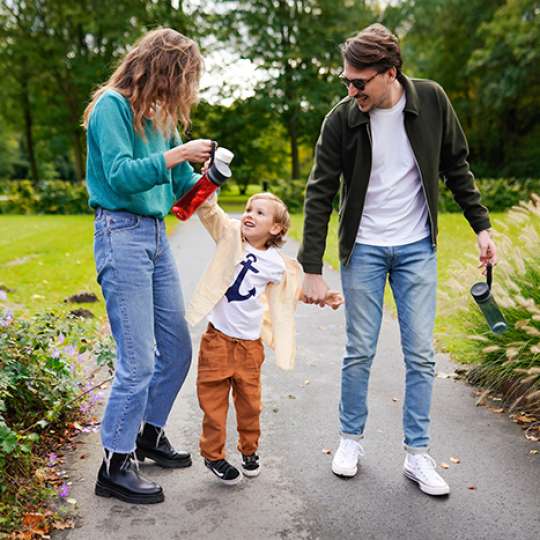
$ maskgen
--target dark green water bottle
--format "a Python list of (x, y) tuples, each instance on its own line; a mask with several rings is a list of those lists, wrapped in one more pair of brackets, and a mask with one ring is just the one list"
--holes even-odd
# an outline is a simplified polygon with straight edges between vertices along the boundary
[(486, 270), (486, 282), (479, 282), (474, 284), (471, 288), (471, 294), (481, 310), (489, 326), (494, 333), (500, 334), (507, 330), (508, 326), (491, 292), (492, 278), (493, 271), (491, 264), (488, 264)]

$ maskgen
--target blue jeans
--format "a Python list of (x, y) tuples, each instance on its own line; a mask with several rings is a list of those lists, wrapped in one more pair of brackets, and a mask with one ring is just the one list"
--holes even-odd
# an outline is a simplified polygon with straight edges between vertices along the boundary
[(406, 383), (403, 413), (404, 443), (406, 449), (412, 452), (425, 451), (429, 444), (430, 409), (435, 367), (432, 339), (435, 314), (437, 269), (435, 250), (429, 237), (410, 244), (392, 247), (385, 247), (356, 244), (349, 264), (340, 269), (345, 300), (347, 343), (343, 361), (340, 412), (341, 431), (344, 437), (359, 438), (363, 435), (368, 412), (367, 399), (369, 374), (376, 349), (383, 311), (384, 292), (387, 274), (396, 303), (406, 370)]
[(167, 239), (163, 219), (141, 216), (124, 211), (97, 210), (95, 221), (94, 251), (98, 277), (106, 302), (108, 316), (117, 351), (114, 380), (101, 427), (101, 437), (104, 448), (114, 452), (129, 453), (135, 449), (137, 433), (143, 421), (163, 428), (173, 404), (189, 370), (192, 352), (191, 341), (186, 322), (184, 304), (177, 270)]

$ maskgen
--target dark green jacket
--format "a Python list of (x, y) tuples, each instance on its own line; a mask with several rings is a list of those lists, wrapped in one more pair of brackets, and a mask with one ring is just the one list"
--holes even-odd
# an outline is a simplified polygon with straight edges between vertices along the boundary
[[(314, 164), (307, 184), (305, 201), (303, 242), (298, 255), (305, 272), (318, 274), (322, 273), (322, 261), (325, 248), (329, 220), (335, 195), (340, 189), (339, 234), (339, 254), (342, 264), (347, 264), (353, 250), (362, 213), (370, 176), (372, 155), (369, 114), (362, 113), (353, 98), (347, 97), (335, 106), (325, 118), (316, 147)], [(478, 232), (490, 227), (488, 212), (480, 203), (480, 195), (474, 184), (474, 178), (467, 163), (468, 147), (466, 139), (451, 103), (441, 87), (433, 81), (412, 79), (400, 75), (400, 80), (406, 91), (406, 103), (404, 113), (405, 129), (421, 174), (421, 179), (428, 206), (432, 239), (436, 244), (439, 177), (444, 180), (474, 231)]]

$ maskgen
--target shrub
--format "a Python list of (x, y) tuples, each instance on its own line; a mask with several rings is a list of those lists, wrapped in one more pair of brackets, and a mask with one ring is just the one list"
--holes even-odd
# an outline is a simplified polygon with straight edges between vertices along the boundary
[[(505, 333), (496, 335), (490, 332), (478, 308), (471, 299), (468, 303), (456, 302), (453, 315), (461, 317), (467, 332), (468, 352), (462, 360), (477, 363), (468, 373), (468, 381), (503, 393), (507, 403), (540, 412), (540, 197), (534, 195), (529, 203), (524, 202), (510, 210), (507, 221), (508, 225), (498, 224), (502, 231), (495, 235), (501, 260), (497, 267), (493, 290), (494, 297), (503, 311), (510, 328)], [(464, 284), (464, 269), (460, 268), (454, 275), (455, 292), (462, 297), (470, 296)], [(518, 245), (512, 241), (509, 233), (514, 230), (520, 231)], [(476, 275), (477, 269), (471, 264), (465, 274)]]
[[(507, 178), (485, 179), (477, 179), (476, 183), (482, 197), (482, 202), (490, 211), (495, 212), (505, 211), (520, 202), (528, 200), (532, 193), (540, 193), (540, 179), (519, 179)], [(440, 189), (439, 208), (440, 212), (461, 212), (460, 208), (454, 200), (451, 191), (441, 183)]]
[(282, 199), (285, 203), (291, 213), (294, 213), (302, 211), (303, 207), (306, 183), (304, 179), (289, 180), (279, 179), (277, 180), (273, 180), (270, 185), (270, 191)]
[(0, 182), (0, 214), (80, 214), (93, 212), (88, 206), (88, 195), (84, 184), (67, 182), (62, 180), (49, 180), (41, 181), (35, 184), (28, 180), (5, 180)]
[[(112, 356), (108, 343), (97, 339), (98, 325), (47, 313), (38, 315), (29, 320), (16, 319), (9, 310), (0, 310), (0, 530), (6, 530), (15, 526), (25, 503), (38, 501), (47, 492), (45, 484), (39, 481), (35, 473), (37, 465), (51, 446), (51, 438), (56, 439), (62, 436), (68, 423), (80, 419), (99, 396), (84, 369), (86, 356), (98, 357), (99, 363), (108, 362)], [(6, 299), (6, 292), (0, 291), (2, 300)]]

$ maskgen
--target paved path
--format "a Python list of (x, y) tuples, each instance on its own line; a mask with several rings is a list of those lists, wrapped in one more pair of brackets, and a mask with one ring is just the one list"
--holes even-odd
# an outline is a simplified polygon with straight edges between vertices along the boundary
[[(80, 528), (56, 534), (55, 538), (82, 539), (255, 539), (434, 539), (539, 539), (540, 533), (540, 455), (528, 454), (534, 445), (523, 438), (521, 430), (504, 416), (474, 405), (471, 387), (451, 379), (436, 378), (433, 409), (433, 456), (451, 466), (444, 474), (453, 489), (448, 498), (430, 498), (400, 473), (403, 461), (401, 419), (403, 372), (397, 323), (385, 316), (370, 388), (370, 413), (365, 444), (366, 456), (356, 477), (347, 481), (337, 478), (330, 471), (331, 456), (322, 452), (325, 448), (335, 449), (338, 437), (337, 410), (339, 395), (340, 360), (344, 342), (344, 311), (335, 312), (302, 305), (297, 312), (298, 340), (297, 369), (293, 372), (278, 371), (269, 353), (263, 371), (264, 412), (262, 418), (263, 433), (260, 451), (263, 467), (260, 477), (230, 488), (216, 483), (196, 453), (201, 417), (195, 394), (195, 368), (191, 371), (172, 412), (167, 431), (172, 441), (190, 449), (194, 456), (193, 468), (170, 472), (145, 463), (143, 472), (163, 485), (167, 500), (161, 505), (137, 506), (93, 496), (93, 485), (102, 454), (97, 435), (86, 436), (80, 451), (90, 456), (86, 460), (71, 457), (73, 493), (80, 506)], [(214, 246), (196, 219), (180, 227), (172, 239), (187, 299), (210, 256)], [(229, 451), (233, 461), (239, 462), (234, 439), (234, 419), (230, 419)], [(438, 370), (450, 373), (454, 367), (443, 355), (438, 357)], [(324, 273), (331, 285), (339, 288), (339, 275), (328, 269)], [(195, 357), (203, 324), (194, 331)], [(285, 250), (294, 256), (296, 247), (291, 241)], [(459, 456), (461, 464), (451, 464), (450, 456)]]

